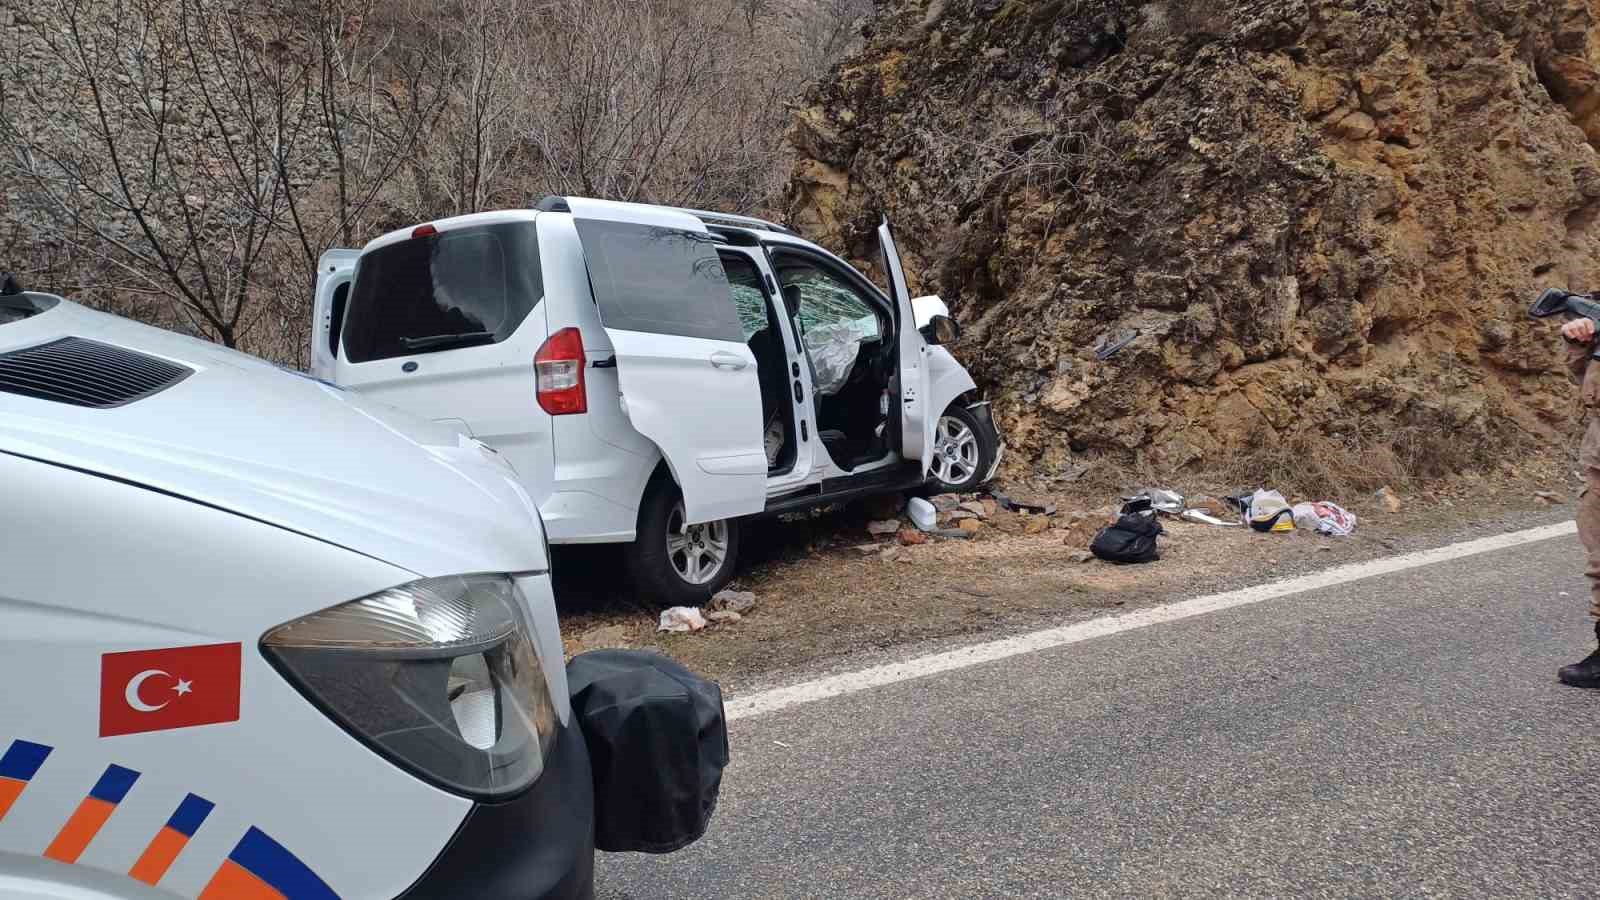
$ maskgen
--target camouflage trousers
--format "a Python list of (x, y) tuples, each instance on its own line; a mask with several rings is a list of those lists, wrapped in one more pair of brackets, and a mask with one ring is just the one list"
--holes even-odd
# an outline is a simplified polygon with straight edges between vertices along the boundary
[(1590, 583), (1590, 614), (1600, 620), (1600, 415), (1588, 422), (1580, 450), (1579, 462), (1585, 483), (1580, 491), (1576, 514), (1577, 529), (1587, 557), (1585, 573)]

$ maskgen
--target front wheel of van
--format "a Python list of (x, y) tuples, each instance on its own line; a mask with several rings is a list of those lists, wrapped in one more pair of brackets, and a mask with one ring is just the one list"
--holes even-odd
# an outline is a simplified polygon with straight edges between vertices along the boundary
[(930, 467), (930, 483), (939, 493), (964, 493), (976, 490), (994, 464), (998, 440), (991, 427), (975, 413), (963, 406), (953, 404), (942, 414), (935, 427), (933, 457)]
[(647, 489), (640, 508), (636, 539), (624, 548), (625, 563), (636, 586), (645, 597), (663, 606), (701, 606), (732, 579), (737, 561), (740, 537), (739, 520), (720, 520), (692, 525), (687, 523), (681, 492), (673, 480), (662, 473), (655, 478)]

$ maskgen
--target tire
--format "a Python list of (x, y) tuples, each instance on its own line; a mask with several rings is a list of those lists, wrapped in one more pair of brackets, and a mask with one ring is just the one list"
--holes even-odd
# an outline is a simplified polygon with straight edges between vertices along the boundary
[[(664, 469), (653, 477), (646, 490), (638, 516), (636, 539), (623, 547), (624, 564), (642, 599), (663, 606), (701, 606), (731, 581), (737, 564), (741, 523), (738, 519), (724, 520), (684, 528), (681, 491)], [(678, 538), (669, 547), (669, 528)], [(716, 559), (720, 547), (720, 562)]]
[(989, 424), (964, 406), (958, 403), (946, 408), (935, 427), (934, 459), (930, 469), (929, 485), (936, 493), (970, 493), (981, 487), (994, 464), (998, 447), (998, 437)]

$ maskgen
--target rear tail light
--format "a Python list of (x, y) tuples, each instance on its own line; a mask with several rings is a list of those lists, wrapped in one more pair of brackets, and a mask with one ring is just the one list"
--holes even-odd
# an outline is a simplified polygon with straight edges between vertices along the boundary
[(585, 382), (586, 359), (583, 348), (582, 335), (578, 329), (570, 327), (561, 330), (550, 336), (538, 350), (535, 359), (537, 398), (540, 407), (552, 416), (585, 413), (587, 409)]

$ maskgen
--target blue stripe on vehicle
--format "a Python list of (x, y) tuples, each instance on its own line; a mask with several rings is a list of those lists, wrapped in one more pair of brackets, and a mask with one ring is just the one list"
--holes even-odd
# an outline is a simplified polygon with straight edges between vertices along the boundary
[(290, 900), (338, 900), (338, 895), (292, 853), (257, 828), (251, 826), (227, 858), (256, 876)]
[(183, 800), (167, 822), (167, 826), (188, 837), (192, 837), (208, 816), (214, 807), (213, 803), (190, 792)]
[(18, 739), (13, 741), (4, 754), (0, 756), (0, 777), (12, 778), (21, 781), (30, 781), (52, 751), (53, 747)]
[(119, 804), (140, 776), (139, 772), (112, 764), (105, 771), (91, 790), (89, 796), (113, 804)]

